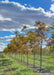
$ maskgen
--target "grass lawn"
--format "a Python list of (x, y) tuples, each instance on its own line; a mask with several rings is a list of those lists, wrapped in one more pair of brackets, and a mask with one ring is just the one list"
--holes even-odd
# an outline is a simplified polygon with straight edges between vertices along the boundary
[[(51, 73), (54, 73), (54, 55), (48, 56), (50, 55), (43, 55), (42, 60), (43, 60), (42, 63), (42, 68), (46, 69), (47, 70)], [(35, 64), (37, 67), (40, 67), (40, 56), (38, 55), (36, 55), (36, 59)], [(34, 59), (33, 61), (34, 56), (33, 55), (29, 55), (28, 58), (29, 64), (34, 64)], [(21, 60), (21, 55), (19, 59), (19, 54), (15, 55), (15, 54), (10, 55), (13, 57)], [(23, 55), (22, 58), (23, 61), (26, 62), (27, 62), (27, 55)], [(24, 60), (23, 58), (24, 56)]]
[(0, 54), (0, 75), (41, 75), (38, 73), (34, 73), (32, 69), (27, 68), (27, 66), (23, 65), (17, 61), (11, 58), (6, 55), (2, 54)]

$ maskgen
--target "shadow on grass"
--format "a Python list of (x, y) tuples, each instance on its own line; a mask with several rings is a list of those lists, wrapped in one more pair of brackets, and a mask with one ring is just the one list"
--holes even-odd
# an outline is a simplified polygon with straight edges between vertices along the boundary
[(7, 66), (12, 64), (13, 62), (8, 59), (2, 59), (4, 60), (0, 60), (0, 62), (3, 62), (1, 63), (0, 63), (0, 67), (3, 66)]
[(50, 72), (54, 70), (54, 66), (49, 66), (44, 69), (46, 69)]
[(19, 68), (10, 68), (6, 70), (5, 71), (5, 72), (14, 71), (18, 69)]
[(29, 69), (21, 69), (23, 70), (19, 70), (22, 72), (32, 71)]
[(5, 57), (1, 54), (0, 53), (0, 58), (4, 58)]
[[(1, 60), (0, 58), (0, 67), (2, 67), (3, 70), (3, 66), (4, 68), (7, 67), (8, 67), (5, 71), (5, 68), (4, 70), (5, 72), (12, 71), (14, 71), (18, 69), (18, 67), (13, 67), (15, 68), (11, 67), (12, 65), (13, 64), (14, 66), (13, 61), (9, 60), (11, 59), (5, 58), (5, 56), (1, 55), (0, 56)], [(9, 67), (7, 66), (11, 66)], [(4, 59), (3, 60), (3, 58), (4, 58)], [(1, 69), (1, 68), (0, 68), (0, 69)]]

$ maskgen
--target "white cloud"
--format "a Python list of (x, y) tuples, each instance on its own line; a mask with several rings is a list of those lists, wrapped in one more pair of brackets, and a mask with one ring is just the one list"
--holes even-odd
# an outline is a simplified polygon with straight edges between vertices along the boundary
[[(0, 20), (0, 30), (3, 30), (3, 31), (9, 31), (12, 32), (17, 30), (22, 33), (21, 30), (23, 26), (24, 23), (25, 25), (29, 25), (28, 27), (30, 27), (30, 28), (34, 28), (33, 24), (34, 25), (35, 21), (41, 21), (47, 24), (46, 25), (50, 25), (52, 21), (53, 22), (54, 20), (53, 19), (54, 19), (54, 13), (51, 13), (51, 11), (45, 12), (45, 10), (42, 8), (40, 7), (39, 8), (35, 8), (30, 6), (30, 7), (26, 7), (24, 5), (22, 5), (16, 2), (13, 2), (13, 1), (7, 1), (8, 0), (2, 1), (0, 2), (0, 6), (2, 6), (2, 7), (0, 7), (0, 14), (4, 16), (1, 17), (6, 18), (4, 19), (5, 21), (2, 21)], [(11, 21), (8, 21), (8, 19)], [(4, 11), (6, 11), (4, 12)], [(9, 18), (9, 17), (11, 17)], [(8, 14), (7, 14), (8, 13)], [(8, 19), (7, 18), (8, 18)]]
[(15, 28), (7, 29), (4, 28), (0, 31), (8, 31), (14, 33), (16, 31), (17, 31), (21, 32), (22, 28), (20, 29), (21, 28), (13, 29)]
[(54, 4), (51, 4), (50, 10), (54, 12)]
[(15, 37), (15, 35), (12, 35), (8, 36), (4, 36), (3, 38), (9, 39)]
[(2, 31), (8, 31), (13, 32), (11, 31), (16, 31), (16, 29), (7, 29), (3, 28)]
[(45, 48), (46, 46), (47, 45), (43, 45), (42, 48)]
[(22, 8), (22, 9), (26, 9), (24, 8), (26, 7), (16, 2), (11, 1), (13, 2), (11, 2), (7, 0), (8, 1), (4, 0), (6, 1), (0, 1), (3, 3), (10, 3)]
[(53, 2), (54, 0), (51, 1)]
[(11, 41), (13, 39), (8, 39), (5, 41)]
[[(13, 1), (11, 2), (9, 0), (5, 0), (5, 1), (0, 2), (1, 5), (1, 7), (0, 7), (0, 13), (1, 15), (0, 15), (0, 30), (2, 30), (2, 31), (10, 31), (10, 32), (13, 32), (16, 31), (16, 30), (19, 31), (21, 34), (22, 32), (21, 30), (23, 25), (26, 25), (28, 27), (28, 30), (29, 28), (33, 28), (34, 29), (35, 27), (33, 26), (35, 22), (34, 22), (39, 20), (39, 21), (42, 21), (46, 23), (46, 25), (49, 25), (50, 23), (54, 21), (54, 13), (51, 13), (51, 11), (45, 12), (45, 10), (43, 8), (40, 7), (39, 8), (35, 8), (30, 6), (30, 7), (25, 7), (26, 6), (26, 3), (25, 6), (24, 5), (22, 5), (16, 2), (13, 2)], [(5, 40), (5, 41), (10, 41), (12, 38), (15, 37), (15, 35), (5, 36), (4, 37), (1, 37), (1, 39)], [(53, 11), (53, 8), (50, 8), (50, 10), (52, 10)], [(1, 46), (2, 48), (6, 46)], [(4, 22), (1, 22), (1, 21), (4, 21)], [(51, 7), (53, 7), (52, 5)], [(10, 21), (9, 23), (8, 21)], [(48, 26), (45, 26), (48, 27)], [(7, 13), (9, 13), (7, 14)], [(2, 15), (4, 15), (2, 16)], [(9, 17), (10, 17), (10, 18)], [(9, 29), (8, 29), (9, 28)], [(1, 50), (1, 49), (0, 49)]]
[(5, 46), (5, 44), (0, 42), (0, 46), (1, 45)]
[[(2, 1), (2, 3), (10, 3), (15, 5), (21, 8), (21, 10), (29, 10), (36, 11), (40, 11), (44, 14), (46, 15), (44, 16), (52, 17), (50, 16), (54, 16), (54, 13), (49, 12), (51, 11), (45, 12), (43, 8), (39, 7), (40, 8), (29, 7), (31, 8), (28, 7), (24, 7), (26, 6), (19, 4), (21, 3), (13, 2), (14, 1), (11, 2), (7, 0), (8, 1), (4, 0), (6, 1)], [(25, 5), (26, 5), (26, 4), (25, 3)]]
[(0, 51), (4, 51), (3, 50), (6, 46), (6, 44), (5, 43), (1, 43), (0, 41)]
[(7, 46), (8, 42), (10, 42), (11, 41), (14, 36), (15, 38), (15, 35), (12, 35), (8, 36), (0, 37), (0, 51), (4, 51), (2, 50)]
[[(0, 44), (0, 51), (3, 51), (4, 48), (7, 47), (8, 42), (10, 42), (11, 41), (14, 36), (15, 38), (15, 35), (12, 35), (8, 36), (0, 37), (0, 41), (1, 39)], [(3, 44), (3, 42), (4, 42), (4, 43)]]
[[(3, 31), (8, 31), (12, 33), (15, 33), (13, 32), (18, 31), (21, 35), (21, 33), (25, 34), (26, 33), (21, 31), (23, 27), (15, 29), (14, 28), (12, 29), (6, 29), (4, 28), (0, 30)], [(16, 35), (12, 35), (10, 37), (14, 36), (13, 37)], [(7, 37), (9, 36), (5, 36), (5, 38)], [(31, 28), (30, 26), (29, 28)], [(27, 26), (28, 28), (28, 25)]]
[[(35, 28), (35, 26), (25, 25), (24, 23), (23, 26), (27, 26), (27, 29), (34, 29)], [(37, 28), (37, 27), (36, 27)]]
[(0, 37), (0, 40), (3, 41), (8, 41), (12, 40), (13, 37), (15, 37), (15, 35), (10, 35), (8, 36)]
[(5, 3), (8, 3), (10, 1), (8, 0), (6, 0), (1, 2)]
[[(0, 48), (0, 52), (2, 52), (5, 47), (3, 46), (1, 47)], [(3, 47), (3, 48), (2, 49), (2, 47)]]
[(27, 6), (27, 4), (23, 4), (26, 6)]
[(4, 20), (9, 21), (13, 20), (10, 18), (4, 18), (1, 14), (0, 16), (0, 21), (6, 21)]
[(15, 35), (12, 35), (8, 36), (0, 37), (0, 51), (4, 51), (2, 50), (7, 46), (8, 42), (10, 42), (11, 41), (14, 36), (15, 38)]

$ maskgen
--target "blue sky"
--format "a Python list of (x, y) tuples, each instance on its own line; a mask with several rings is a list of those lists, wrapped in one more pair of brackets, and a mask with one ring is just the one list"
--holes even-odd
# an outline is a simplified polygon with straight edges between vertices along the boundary
[[(9, 0), (11, 2), (13, 1), (14, 2), (20, 3), (21, 5), (24, 5), (28, 7), (35, 7), (36, 8), (42, 7), (45, 11), (50, 11), (51, 4), (53, 4), (54, 3), (54, 0)], [(5, 0), (1, 0), (1, 1), (5, 1)], [(6, 0), (7, 2), (8, 0)]]
[(8, 1), (13, 1), (18, 2), (23, 5), (26, 4), (28, 4), (25, 6), (31, 7), (29, 6), (37, 8), (39, 7), (42, 7), (45, 11), (49, 11), (52, 3), (54, 3), (54, 1), (50, 0), (10, 0)]
[(49, 10), (49, 8), (50, 8), (52, 3), (54, 3), (50, 0), (9, 0), (12, 1), (18, 2), (23, 5), (26, 4), (27, 4), (28, 7), (31, 6), (36, 8), (41, 7), (45, 9), (45, 11)]
[[(37, 22), (38, 20), (45, 23), (47, 25), (45, 26), (50, 26), (53, 21), (54, 23), (54, 0), (0, 0), (0, 39), (1, 37), (0, 41), (1, 39), (0, 44), (0, 51), (4, 51), (3, 50), (10, 41), (15, 35), (14, 32), (17, 30), (19, 34), (24, 34), (24, 32), (21, 32), (22, 27), (25, 25), (29, 27), (30, 28), (34, 28), (34, 26), (33, 26), (36, 20)], [(50, 36), (50, 34), (48, 34), (48, 39)]]

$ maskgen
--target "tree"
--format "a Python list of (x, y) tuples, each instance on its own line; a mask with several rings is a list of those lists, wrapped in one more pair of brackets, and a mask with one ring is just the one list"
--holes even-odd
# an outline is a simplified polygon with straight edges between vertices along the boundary
[(49, 34), (50, 32), (51, 36), (48, 40), (47, 46), (49, 46), (50, 47), (49, 52), (49, 53), (53, 53), (54, 51), (54, 22), (52, 23), (51, 24), (48, 29), (49, 29)]
[(49, 28), (54, 30), (54, 22), (52, 22), (50, 27)]
[(16, 30), (15, 34), (17, 39), (17, 35), (18, 35)]
[(23, 26), (22, 31), (27, 29), (27, 26)]
[(15, 34), (16, 38), (15, 39), (17, 43), (17, 38), (18, 34), (16, 30)]
[(40, 48), (40, 70), (41, 72), (42, 60), (42, 43), (45, 39), (46, 41), (46, 32), (45, 34), (46, 30), (46, 26), (45, 23), (38, 21), (36, 21), (34, 25), (35, 27), (35, 35), (38, 37), (37, 40), (39, 44)]

